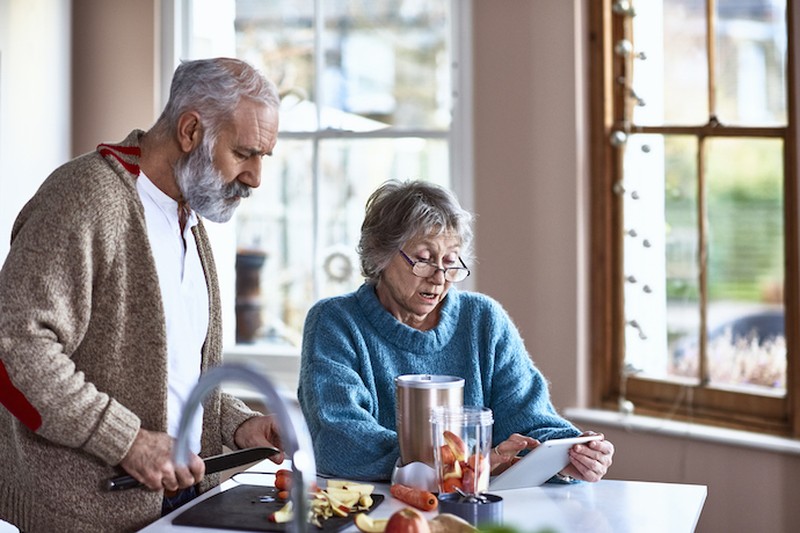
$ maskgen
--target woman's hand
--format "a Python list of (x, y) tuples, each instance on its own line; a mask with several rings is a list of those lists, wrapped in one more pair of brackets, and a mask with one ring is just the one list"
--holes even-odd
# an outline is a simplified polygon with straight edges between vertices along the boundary
[[(584, 444), (576, 444), (569, 450), (570, 464), (562, 472), (562, 474), (586, 481), (591, 482), (596, 482), (603, 478), (607, 472), (613, 461), (613, 456), (615, 449), (613, 444), (605, 439), (601, 433), (601, 439), (588, 442)], [(597, 435), (593, 432), (587, 432), (582, 435)]]
[(490, 455), (491, 474), (496, 475), (500, 474), (519, 460), (518, 454), (524, 450), (531, 450), (535, 448), (540, 444), (538, 440), (528, 436), (514, 433), (505, 441), (494, 447)]

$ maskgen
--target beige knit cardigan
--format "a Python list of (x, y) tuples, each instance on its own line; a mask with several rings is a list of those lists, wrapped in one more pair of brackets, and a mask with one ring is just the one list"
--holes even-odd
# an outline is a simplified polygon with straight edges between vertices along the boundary
[[(140, 489), (109, 493), (103, 490), (104, 481), (123, 472), (117, 465), (129, 449), (139, 428), (166, 431), (167, 361), (165, 323), (156, 269), (147, 236), (143, 211), (134, 183), (138, 175), (141, 131), (134, 131), (119, 145), (100, 145), (97, 151), (79, 157), (54, 171), (20, 213), (12, 231), (12, 247), (0, 274), (0, 401), (6, 408), (0, 407), (0, 516), (28, 532), (136, 531), (160, 516), (162, 493)], [(221, 453), (223, 444), (235, 449), (234, 430), (254, 413), (233, 397), (216, 391), (205, 404), (201, 456)], [(209, 290), (210, 322), (202, 356), (202, 370), (221, 363), (221, 318), (217, 279), (208, 237), (201, 222), (194, 230)], [(204, 491), (218, 481), (215, 475), (203, 482)]]

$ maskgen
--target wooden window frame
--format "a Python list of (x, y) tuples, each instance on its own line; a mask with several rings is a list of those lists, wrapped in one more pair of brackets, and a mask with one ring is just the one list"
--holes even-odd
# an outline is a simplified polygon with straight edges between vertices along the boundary
[(618, 411), (623, 400), (633, 402), (636, 413), (725, 427), (800, 438), (800, 332), (797, 327), (800, 307), (799, 286), (798, 206), (797, 65), (798, 46), (796, 36), (800, 30), (799, 9), (787, 1), (788, 58), (787, 67), (787, 128), (720, 128), (712, 124), (701, 127), (644, 128), (627, 125), (629, 133), (690, 133), (699, 139), (726, 136), (758, 136), (784, 140), (785, 256), (785, 312), (787, 355), (786, 396), (773, 397), (726, 390), (695, 382), (665, 381), (622, 375), (625, 347), (622, 197), (614, 193), (614, 186), (621, 174), (623, 150), (610, 143), (611, 133), (621, 126), (615, 112), (630, 104), (630, 98), (615, 80), (624, 73), (626, 59), (613, 53), (614, 35), (623, 35), (624, 17), (611, 11), (615, 0), (589, 2), (590, 148), (591, 169), (590, 204), (592, 222), (590, 232), (590, 340), (592, 365), (591, 398), (593, 406)]

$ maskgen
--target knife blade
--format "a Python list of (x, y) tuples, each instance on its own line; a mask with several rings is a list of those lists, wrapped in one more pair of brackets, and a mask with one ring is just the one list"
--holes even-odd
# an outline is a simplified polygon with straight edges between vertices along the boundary
[[(272, 447), (255, 447), (209, 457), (204, 459), (206, 469), (205, 474), (211, 474), (261, 460), (280, 453), (280, 450)], [(111, 491), (116, 491), (128, 489), (140, 486), (142, 484), (130, 475), (124, 475), (108, 479), (106, 486), (106, 490)]]

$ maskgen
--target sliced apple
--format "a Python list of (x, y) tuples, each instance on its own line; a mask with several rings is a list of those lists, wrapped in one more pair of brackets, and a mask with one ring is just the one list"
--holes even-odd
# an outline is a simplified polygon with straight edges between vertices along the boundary
[(473, 533), (477, 532), (477, 529), (464, 519), (449, 513), (441, 513), (429, 521), (429, 526), (432, 533)]
[(345, 504), (329, 493), (326, 492), (327, 497), (330, 504), (330, 508), (334, 515), (342, 517), (347, 517), (352, 509), (351, 506)]
[(453, 468), (444, 474), (443, 479), (447, 479), (454, 478), (461, 479), (463, 474), (462, 470), (461, 463), (457, 461), (453, 464)]
[(344, 488), (328, 487), (325, 491), (329, 496), (334, 498), (342, 504), (348, 507), (352, 507), (357, 504), (361, 494), (356, 491), (352, 491)]
[(440, 448), (440, 453), (441, 463), (447, 466), (451, 465), (456, 462), (456, 460), (450, 447), (448, 444), (443, 444)]
[(443, 438), (452, 451), (456, 461), (464, 461), (467, 456), (467, 450), (464, 442), (458, 435), (446, 429), (443, 433)]
[(363, 495), (359, 497), (358, 503), (359, 507), (363, 508), (364, 509), (368, 509), (373, 505), (374, 501), (371, 495)]
[(341, 488), (360, 493), (362, 495), (371, 495), (374, 490), (374, 485), (370, 484), (361, 483), (340, 479), (331, 479), (327, 481), (327, 488)]
[(389, 520), (387, 519), (372, 519), (367, 513), (360, 513), (355, 516), (354, 522), (357, 528), (363, 533), (383, 533)]
[(269, 516), (269, 521), (276, 523), (285, 523), (291, 521), (293, 517), (293, 510), (292, 501), (288, 502), (280, 509), (276, 511)]

